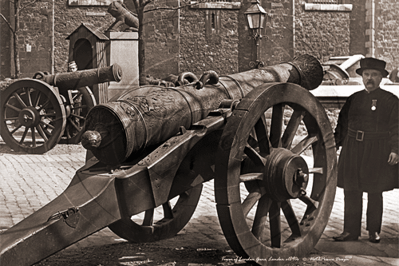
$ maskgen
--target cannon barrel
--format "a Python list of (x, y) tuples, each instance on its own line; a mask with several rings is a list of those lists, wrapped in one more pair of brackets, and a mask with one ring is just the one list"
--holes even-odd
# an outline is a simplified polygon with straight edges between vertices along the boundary
[(121, 95), (114, 101), (99, 105), (91, 109), (87, 117), (85, 128), (85, 132), (82, 136), (82, 145), (93, 153), (95, 157), (103, 163), (109, 165), (118, 165), (125, 161), (131, 156), (139, 155), (145, 148), (158, 145), (178, 133), (181, 127), (189, 128), (193, 124), (203, 119), (213, 110), (217, 109), (222, 101), (226, 99), (240, 100), (255, 88), (265, 83), (276, 82), (288, 82), (298, 84), (309, 90), (316, 88), (321, 84), (323, 75), (322, 67), (317, 59), (309, 55), (303, 55), (296, 58), (291, 62), (224, 76), (219, 78), (208, 72), (209, 82), (201, 86), (200, 81), (176, 88), (167, 88), (159, 86), (144, 86), (127, 91)]
[(40, 72), (36, 73), (34, 77), (43, 81), (53, 86), (57, 87), (62, 92), (69, 90), (92, 85), (106, 82), (113, 81), (119, 82), (122, 78), (122, 68), (117, 64), (110, 65), (112, 66), (92, 69), (75, 71), (76, 72), (58, 73), (54, 75), (46, 74)]

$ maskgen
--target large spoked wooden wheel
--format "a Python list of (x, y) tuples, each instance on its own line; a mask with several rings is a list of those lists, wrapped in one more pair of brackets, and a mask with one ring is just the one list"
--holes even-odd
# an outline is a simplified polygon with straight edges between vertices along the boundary
[(54, 147), (58, 143), (65, 128), (65, 120), (66, 116), (62, 101), (48, 84), (38, 80), (24, 79), (15, 82), (2, 92), (0, 120), (1, 126), (1, 135), (6, 144), (16, 151), (21, 151), (33, 154), (41, 154), (46, 152)]
[(161, 206), (157, 208), (148, 210), (141, 214), (126, 218), (118, 221), (109, 226), (112, 231), (119, 236), (131, 242), (139, 243), (152, 242), (173, 237), (188, 223), (194, 212), (199, 201), (203, 185), (200, 184), (165, 203)]
[(96, 105), (96, 101), (94, 95), (89, 87), (82, 87), (76, 90), (69, 90), (68, 95), (63, 97), (68, 97), (68, 101), (70, 104), (66, 105), (67, 116), (65, 130), (63, 135), (60, 141), (61, 144), (76, 144), (80, 142), (81, 137), (83, 133), (86, 117), (90, 109)]
[[(310, 252), (321, 236), (328, 221), (333, 205), (336, 187), (336, 155), (335, 144), (330, 123), (323, 107), (308, 91), (298, 85), (287, 83), (274, 83), (260, 86), (250, 93), (240, 102), (227, 122), (220, 141), (216, 164), (215, 191), (218, 215), (225, 236), (229, 244), (238, 255), (251, 260), (255, 260), (260, 264), (265, 264), (274, 259), (286, 259), (292, 256), (303, 256)], [(307, 152), (313, 155), (313, 160), (305, 160)], [(270, 114), (270, 120), (265, 118)]]

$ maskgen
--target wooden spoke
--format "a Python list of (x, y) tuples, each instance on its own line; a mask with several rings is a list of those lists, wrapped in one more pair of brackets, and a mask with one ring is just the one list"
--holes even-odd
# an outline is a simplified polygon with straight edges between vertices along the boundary
[(83, 93), (79, 92), (75, 94), (75, 96), (74, 94), (72, 98), (73, 100), (74, 102), (76, 98), (77, 99), (83, 95), (81, 94)]
[(301, 232), (300, 227), (293, 208), (289, 200), (281, 203), (281, 207), (288, 223), (291, 229), (293, 235), (297, 236), (301, 236)]
[(285, 107), (285, 105), (283, 104), (278, 104), (274, 106), (273, 105), (272, 116), (271, 126), (270, 135), (270, 141), (272, 145), (272, 147), (276, 148), (277, 147), (281, 147), (281, 137), (283, 121), (283, 115)]
[(7, 102), (6, 107), (14, 110), (18, 112), (22, 111), (23, 110), (19, 108), (8, 103)]
[(29, 128), (27, 127), (25, 127), (25, 130), (22, 136), (20, 141), (19, 142), (19, 143), (23, 143), (29, 130)]
[(313, 221), (315, 217), (313, 215), (316, 210), (317, 210), (318, 202), (314, 200), (307, 196), (303, 196), (299, 198), (299, 199), (307, 205), (307, 207), (303, 217), (300, 223), (300, 225), (302, 225), (309, 226), (312, 221)]
[(36, 143), (35, 128), (33, 127), (32, 126), (31, 131), (32, 143), (32, 147), (36, 148), (35, 147), (37, 146)]
[(251, 134), (248, 139), (248, 144), (253, 148), (255, 148), (259, 146), (258, 141), (254, 138), (255, 134), (253, 135)]
[(29, 106), (33, 106), (32, 98), (31, 97), (31, 90), (29, 88), (25, 88), (28, 99), (28, 102)]
[(262, 243), (265, 240), (261, 237), (264, 236), (267, 223), (267, 214), (268, 214), (272, 204), (272, 200), (268, 197), (267, 196), (263, 196), (259, 201), (256, 212), (252, 228), (252, 232), (256, 238), (260, 240)]
[(47, 108), (49, 105), (51, 108), (51, 103), (49, 99), (47, 99), (39, 108), (38, 110), (40, 111)]
[(299, 198), (301, 201), (305, 203), (308, 207), (309, 208), (313, 210), (316, 210), (317, 208), (318, 202), (312, 199), (308, 196), (303, 196)]
[[(48, 138), (42, 127), (43, 126), (39, 124), (36, 128), (39, 134), (44, 140), (44, 141), (48, 141)], [(51, 137), (51, 134), (50, 135)]]
[(80, 129), (82, 128), (77, 125), (76, 124), (73, 120), (73, 118), (72, 120), (69, 116), (68, 120), (71, 126), (77, 130), (82, 130)]
[(71, 110), (80, 111), (83, 109), (88, 108), (88, 106), (86, 105), (77, 105), (79, 106), (75, 106), (71, 108)]
[(269, 140), (268, 138), (267, 125), (266, 120), (264, 115), (262, 115), (255, 125), (254, 129), (256, 133), (259, 148), (262, 155), (266, 155), (270, 154), (271, 149), (271, 145)]
[(249, 215), (248, 214), (253, 207), (256, 203), (262, 196), (260, 192), (261, 191), (256, 191), (249, 193), (247, 197), (245, 199), (242, 204), (243, 213), (245, 217)]
[(280, 212), (281, 204), (282, 203), (273, 201), (271, 204), (269, 212), (270, 226), (271, 246), (276, 248), (280, 248), (281, 246), (281, 221)]
[(83, 121), (85, 120), (85, 117), (72, 113), (71, 113), (70, 117), (78, 118), (79, 119)]
[(40, 121), (40, 124), (45, 126), (53, 130), (55, 129), (55, 127), (49, 123), (45, 123), (44, 121)]
[(173, 213), (171, 205), (169, 201), (168, 202), (163, 204), (164, 218), (169, 219), (173, 219), (174, 217), (173, 218)]
[(285, 148), (290, 149), (293, 140), (296, 134), (303, 117), (304, 117), (305, 112), (303, 110), (299, 109), (295, 109), (290, 119), (282, 137), (282, 147)]
[(308, 134), (308, 136), (299, 142), (296, 146), (291, 149), (292, 152), (296, 154), (300, 154), (302, 153), (311, 146), (318, 141), (318, 136), (309, 136)]
[(18, 129), (22, 127), (22, 125), (18, 125), (15, 129), (10, 132), (11, 135), (13, 135)]
[(314, 168), (309, 168), (309, 173), (323, 174), (323, 168), (321, 167), (318, 167)]
[(34, 102), (34, 106), (33, 104), (34, 107), (38, 107), (41, 99), (41, 92), (39, 91), (37, 91), (37, 95), (35, 101)]
[(8, 121), (16, 121), (20, 118), (18, 117), (5, 117), (5, 120)]
[(20, 96), (20, 94), (19, 96), (16, 92), (12, 94), (17, 100), (23, 108), (28, 106), (26, 104), (25, 102), (24, 102)]
[(265, 174), (261, 173), (246, 173), (248, 174), (244, 174), (240, 175), (240, 181), (242, 182), (246, 182), (258, 180), (263, 180), (263, 175)]
[(153, 209), (145, 211), (145, 215), (144, 217), (143, 224), (141, 225), (146, 226), (151, 226), (153, 224), (154, 210), (155, 209)]
[(250, 146), (248, 145), (245, 146), (244, 152), (257, 166), (262, 165), (260, 166), (265, 166), (266, 162), (265, 158), (264, 158), (255, 150)]

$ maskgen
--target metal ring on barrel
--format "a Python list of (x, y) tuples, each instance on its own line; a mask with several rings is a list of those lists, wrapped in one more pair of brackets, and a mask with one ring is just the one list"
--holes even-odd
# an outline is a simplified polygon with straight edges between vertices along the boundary
[[(293, 256), (300, 257), (311, 251), (321, 236), (326, 225), (333, 206), (336, 187), (336, 155), (335, 144), (330, 123), (322, 105), (305, 89), (298, 85), (287, 83), (272, 83), (259, 86), (247, 95), (234, 110), (225, 127), (219, 145), (215, 168), (215, 192), (218, 216), (225, 236), (229, 244), (238, 256), (249, 259), (258, 259), (259, 264), (266, 265), (268, 258), (279, 258), (283, 260)], [(311, 147), (314, 159), (313, 168), (309, 167), (301, 155)], [(297, 130), (304, 130), (302, 126), (306, 126), (307, 136), (298, 142)], [(272, 112), (270, 127), (266, 120), (264, 114), (269, 108)], [(283, 132), (283, 124), (291, 112), (292, 114)], [(286, 222), (279, 216), (282, 209)], [(245, 187), (249, 194), (243, 193)], [(313, 178), (308, 177), (313, 173)]]

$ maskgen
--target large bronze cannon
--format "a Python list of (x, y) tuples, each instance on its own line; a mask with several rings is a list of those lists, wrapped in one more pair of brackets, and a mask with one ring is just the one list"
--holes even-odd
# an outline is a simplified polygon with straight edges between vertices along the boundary
[[(198, 203), (204, 182), (214, 179), (217, 210), (221, 226), (228, 243), (238, 256), (265, 265), (269, 257), (284, 259), (293, 256), (304, 256), (313, 249), (327, 224), (334, 200), (336, 183), (336, 152), (331, 126), (323, 107), (308, 90), (316, 88), (322, 81), (323, 69), (315, 58), (304, 54), (291, 62), (221, 77), (211, 73), (207, 82), (197, 82), (176, 88), (145, 86), (127, 91), (109, 103), (98, 105), (91, 109), (86, 119), (86, 131), (82, 137), (82, 143), (93, 155), (75, 175), (67, 189), (53, 201), (18, 224), (1, 234), (1, 263), (8, 265), (30, 265), (107, 226), (119, 236), (133, 242), (156, 241), (174, 236), (188, 223)], [(313, 152), (313, 162), (309, 166), (303, 156), (304, 152)]]
[(42, 72), (37, 72), (32, 79), (22, 79), (13, 83), (1, 93), (0, 114), (1, 135), (8, 146), (17, 151), (23, 151), (29, 153), (44, 153), (51, 149), (59, 142), (70, 143), (78, 143), (82, 134), (86, 115), (90, 109), (96, 105), (96, 100), (91, 90), (88, 86), (110, 81), (120, 81), (122, 77), (122, 69), (116, 64), (113, 66), (67, 73), (60, 73), (53, 75)]

